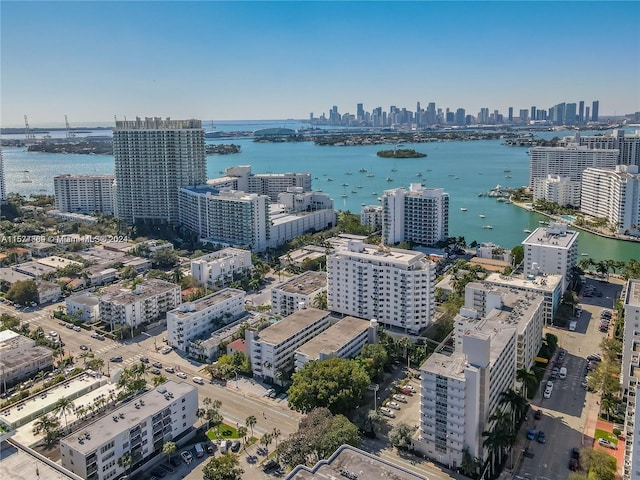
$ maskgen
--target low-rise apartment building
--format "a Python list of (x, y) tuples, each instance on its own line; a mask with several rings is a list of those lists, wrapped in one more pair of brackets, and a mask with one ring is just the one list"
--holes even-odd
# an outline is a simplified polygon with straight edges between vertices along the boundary
[(367, 321), (347, 316), (300, 347), (295, 352), (295, 371), (303, 368), (305, 364), (311, 361), (325, 360), (333, 357), (342, 358), (352, 358), (358, 355), (366, 344), (376, 343), (378, 325), (376, 320)]
[(51, 350), (41, 346), (36, 346), (36, 341), (9, 330), (0, 331), (0, 390), (4, 391), (5, 389), (34, 374), (41, 370), (51, 368), (53, 364), (53, 354)]
[[(170, 380), (138, 397), (83, 428), (81, 432), (76, 432), (60, 440), (61, 463), (63, 467), (86, 480), (109, 480), (134, 471), (153, 456), (161, 454), (163, 445), (169, 441), (176, 441), (195, 424), (198, 405), (197, 389), (189, 384)], [(131, 454), (134, 463), (130, 469), (120, 461), (124, 454)]]
[(290, 279), (283, 283), (271, 289), (271, 304), (273, 313), (285, 317), (303, 308), (310, 307), (315, 307), (315, 301), (316, 297), (327, 290), (327, 276), (325, 272), (307, 271)]
[(191, 274), (198, 284), (210, 287), (221, 286), (232, 282), (236, 279), (244, 276), (253, 269), (251, 251), (229, 247), (191, 260)]
[(245, 297), (245, 291), (236, 289), (226, 288), (194, 301), (186, 302), (167, 312), (167, 334), (168, 344), (182, 352), (189, 353), (189, 345), (197, 339), (203, 340), (209, 337), (212, 332), (244, 315)]
[(295, 313), (258, 332), (247, 328), (245, 333), (246, 349), (251, 361), (254, 377), (262, 379), (273, 383), (282, 384), (282, 377), (294, 370), (294, 359), (296, 350), (330, 326), (329, 312), (312, 308), (296, 311)]
[(172, 283), (157, 279), (148, 279), (137, 285), (134, 290), (122, 285), (115, 285), (104, 289), (99, 305), (99, 316), (101, 321), (113, 327), (117, 324), (122, 324), (133, 328), (157, 320), (167, 312), (176, 307), (182, 302), (180, 286)]
[(65, 301), (67, 314), (83, 321), (91, 323), (99, 319), (99, 308), (100, 298), (90, 293), (84, 294), (74, 295), (67, 297)]

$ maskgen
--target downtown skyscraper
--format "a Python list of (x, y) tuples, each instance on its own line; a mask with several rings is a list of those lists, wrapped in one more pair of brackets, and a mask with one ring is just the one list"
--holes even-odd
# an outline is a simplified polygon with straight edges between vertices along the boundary
[(178, 223), (178, 191), (180, 187), (197, 185), (206, 183), (206, 160), (204, 134), (200, 119), (176, 120), (146, 117), (143, 121), (139, 117), (134, 121), (117, 121), (113, 134), (113, 147), (115, 162), (118, 216), (130, 223), (143, 222), (174, 225)]

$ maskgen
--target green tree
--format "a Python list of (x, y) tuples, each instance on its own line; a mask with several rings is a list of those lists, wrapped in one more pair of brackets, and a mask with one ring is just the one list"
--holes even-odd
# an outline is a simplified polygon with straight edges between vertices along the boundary
[(241, 480), (244, 473), (244, 471), (239, 465), (236, 455), (226, 454), (219, 457), (213, 457), (203, 469), (203, 480)]
[(463, 454), (461, 463), (460, 468), (463, 474), (469, 477), (474, 478), (478, 478), (482, 464), (482, 460), (478, 457), (474, 457), (470, 454), (469, 447), (465, 445), (463, 449), (462, 454)]
[(246, 437), (248, 432), (247, 427), (243, 426), (240, 426), (237, 430), (238, 436), (243, 439), (243, 448), (247, 447), (246, 446)]
[(345, 413), (350, 411), (363, 400), (370, 381), (368, 374), (358, 362), (352, 359), (332, 358), (327, 360), (311, 361), (293, 375), (293, 382), (288, 391), (289, 399), (289, 405), (294, 409), (306, 413), (318, 407), (327, 407), (332, 413)]
[(130, 280), (136, 278), (138, 275), (138, 273), (134, 266), (129, 265), (125, 267), (124, 267), (120, 270), (118, 274), (121, 279), (125, 279)]
[(588, 479), (603, 480), (614, 480), (616, 475), (616, 459), (605, 451), (593, 449), (581, 449), (581, 462), (583, 469), (589, 473)]
[(157, 375), (152, 378), (152, 383), (154, 387), (157, 387), (167, 381), (167, 378), (162, 375)]
[(37, 434), (44, 433), (45, 437), (45, 443), (50, 446), (58, 437), (60, 434), (60, 422), (56, 417), (46, 414), (34, 421), (33, 433), (37, 435)]
[(521, 245), (517, 245), (512, 248), (511, 251), (512, 260), (512, 264), (514, 268), (521, 264), (524, 259), (524, 247)]
[(38, 302), (38, 294), (37, 285), (34, 280), (24, 280), (15, 282), (9, 289), (5, 295), (5, 298), (15, 303), (23, 305), (27, 305), (33, 302)]
[(123, 454), (117, 461), (118, 466), (125, 469), (125, 473), (129, 474), (129, 469), (130, 469), (134, 462), (134, 460), (133, 456), (130, 451), (129, 453), (128, 451), (123, 453)]
[(517, 424), (525, 414), (528, 409), (529, 405), (525, 397), (519, 393), (512, 389), (508, 389), (508, 390), (502, 393), (502, 397), (501, 402), (508, 405), (512, 414), (512, 420), (513, 424)]
[(415, 430), (415, 428), (403, 422), (398, 422), (391, 430), (388, 437), (390, 442), (393, 447), (400, 449), (407, 449), (412, 445), (411, 438)]
[(178, 262), (178, 256), (175, 250), (168, 248), (162, 248), (155, 251), (151, 256), (151, 260), (154, 267), (162, 269), (165, 268), (173, 268)]
[(277, 454), (282, 463), (292, 468), (299, 464), (306, 465), (313, 464), (320, 459), (325, 459), (334, 453), (339, 446), (346, 444), (356, 447), (360, 446), (359, 428), (342, 415), (332, 415), (327, 408), (318, 408), (305, 415), (300, 422), (298, 430), (278, 445)]
[(166, 459), (170, 461), (173, 454), (177, 451), (177, 444), (171, 441), (168, 441), (164, 443), (162, 449), (162, 453), (168, 458)]
[(10, 329), (16, 332), (20, 325), (20, 320), (16, 317), (3, 313), (0, 317), (0, 331)]
[(374, 344), (368, 344), (363, 347), (360, 353), (359, 358), (368, 375), (371, 380), (378, 380), (382, 378), (384, 365), (385, 366), (389, 359), (386, 348), (381, 344), (378, 343)]
[(326, 291), (322, 291), (313, 298), (312, 305), (315, 308), (322, 310), (327, 310), (327, 293)]
[(604, 357), (608, 360), (613, 361), (617, 361), (622, 353), (622, 342), (615, 338), (604, 338), (600, 344)]
[(254, 434), (253, 427), (256, 425), (257, 421), (256, 417), (253, 415), (251, 415), (246, 418), (245, 423), (246, 427), (250, 428), (252, 437), (254, 436)]

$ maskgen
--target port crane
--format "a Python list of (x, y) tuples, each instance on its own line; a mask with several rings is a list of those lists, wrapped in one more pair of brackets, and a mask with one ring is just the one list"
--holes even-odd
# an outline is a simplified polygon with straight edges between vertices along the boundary
[(66, 136), (67, 138), (71, 138), (75, 137), (75, 132), (72, 131), (69, 124), (67, 115), (64, 116), (65, 120), (66, 132)]
[(24, 115), (25, 127), (25, 139), (34, 140), (35, 140), (35, 135), (31, 130), (28, 122), (28, 118), (27, 115)]

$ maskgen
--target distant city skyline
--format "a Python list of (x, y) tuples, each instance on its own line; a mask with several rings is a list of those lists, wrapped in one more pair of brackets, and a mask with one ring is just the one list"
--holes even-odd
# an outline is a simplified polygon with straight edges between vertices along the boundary
[[(321, 114), (337, 104), (343, 111), (356, 114), (356, 104), (363, 103), (367, 110), (394, 105), (415, 109), (416, 102), (428, 103), (477, 115), (483, 107), (505, 113), (513, 106), (515, 114), (534, 105), (546, 109), (561, 102), (600, 101), (600, 116), (622, 115), (640, 111), (640, 44), (636, 27), (640, 21), (640, 5), (636, 2), (184, 2), (22, 2), (2, 1), (1, 34), (1, 126), (22, 127), (26, 113), (32, 126), (64, 126), (64, 114), (76, 126), (112, 122), (115, 114), (121, 119), (138, 115), (221, 120), (309, 118), (309, 113)], [(551, 28), (558, 21), (563, 28)]]

